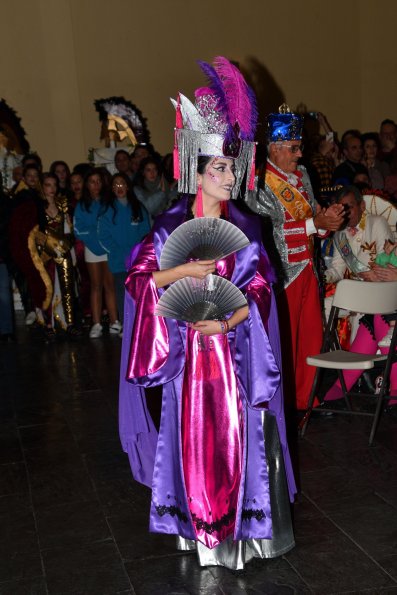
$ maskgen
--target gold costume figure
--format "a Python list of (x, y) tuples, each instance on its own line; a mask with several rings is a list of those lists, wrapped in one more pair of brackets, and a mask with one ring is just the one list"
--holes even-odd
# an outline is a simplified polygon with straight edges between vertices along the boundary
[[(61, 196), (56, 198), (56, 205), (58, 209), (58, 213), (53, 217), (46, 213), (46, 217), (47, 225), (44, 233), (39, 231), (36, 232), (36, 240), (41, 258), (50, 277), (52, 282), (52, 294), (50, 311), (52, 307), (52, 312), (47, 312), (47, 316), (52, 313), (55, 320), (62, 326), (69, 326), (74, 323), (73, 316), (74, 286), (74, 268), (71, 253), (72, 243), (72, 232), (67, 209), (67, 199)], [(57, 293), (56, 274), (57, 274), (59, 283), (59, 295), (53, 295)], [(58, 310), (61, 304), (63, 309), (64, 321)]]

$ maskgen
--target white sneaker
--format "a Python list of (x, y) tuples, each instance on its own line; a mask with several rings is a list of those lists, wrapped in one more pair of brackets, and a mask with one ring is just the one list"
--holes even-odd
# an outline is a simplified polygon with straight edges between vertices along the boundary
[(394, 331), (394, 327), (390, 327), (387, 334), (378, 342), (378, 346), (381, 347), (390, 347), (391, 343), (392, 336)]
[(89, 337), (92, 338), (99, 338), (102, 334), (103, 328), (101, 324), (99, 323), (95, 323), (91, 328), (89, 333)]
[(36, 315), (35, 311), (32, 311), (28, 313), (25, 318), (25, 325), (29, 326), (33, 324), (36, 320)]
[(121, 321), (116, 320), (111, 324), (109, 326), (109, 333), (112, 334), (120, 334), (120, 333), (122, 330), (122, 326), (120, 322)]

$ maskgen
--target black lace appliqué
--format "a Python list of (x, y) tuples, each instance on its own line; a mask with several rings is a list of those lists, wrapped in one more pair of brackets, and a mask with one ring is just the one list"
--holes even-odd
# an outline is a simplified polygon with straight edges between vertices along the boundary
[(196, 514), (192, 513), (192, 519), (198, 531), (199, 530), (204, 530), (206, 533), (211, 534), (216, 531), (219, 531), (223, 526), (228, 525), (235, 516), (236, 511), (233, 509), (228, 513), (222, 516), (219, 520), (209, 523), (198, 517)]
[(263, 509), (243, 509), (242, 514), (242, 520), (246, 520), (249, 521), (253, 519), (260, 521), (267, 517)]
[(368, 330), (371, 335), (372, 338), (375, 342), (374, 320), (374, 315), (370, 314), (366, 314), (360, 319), (360, 323), (364, 325), (364, 327)]
[(162, 517), (167, 514), (169, 514), (173, 517), (177, 516), (180, 521), (184, 522), (188, 522), (188, 518), (186, 514), (178, 507), (173, 505), (169, 506), (163, 505), (158, 505), (155, 507), (159, 516)]

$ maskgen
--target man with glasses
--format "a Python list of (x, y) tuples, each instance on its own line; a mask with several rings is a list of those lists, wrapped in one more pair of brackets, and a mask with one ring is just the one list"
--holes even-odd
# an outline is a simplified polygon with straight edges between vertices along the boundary
[[(283, 353), (284, 395), (299, 409), (306, 409), (315, 369), (306, 365), (306, 357), (319, 352), (322, 340), (322, 320), (319, 293), (319, 284), (313, 264), (313, 238), (315, 234), (326, 235), (328, 231), (336, 231), (344, 223), (343, 206), (337, 205), (322, 210), (315, 201), (307, 171), (298, 162), (302, 154), (302, 139), (303, 117), (292, 113), (284, 103), (278, 112), (268, 115), (267, 133), (268, 139), (268, 158), (263, 179), (259, 180), (257, 189), (247, 198), (250, 208), (264, 217), (264, 240), (275, 263), (278, 259), (280, 278), (280, 291), (278, 295), (278, 304)], [(269, 245), (269, 238), (274, 240), (273, 246)]]

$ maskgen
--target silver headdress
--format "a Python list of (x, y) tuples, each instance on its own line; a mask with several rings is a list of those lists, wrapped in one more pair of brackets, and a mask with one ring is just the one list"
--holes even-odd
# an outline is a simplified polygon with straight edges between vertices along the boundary
[(197, 191), (197, 164), (199, 156), (234, 158), (236, 182), (232, 192), (232, 198), (237, 198), (243, 178), (247, 172), (246, 189), (253, 189), (255, 170), (255, 147), (254, 138), (257, 120), (257, 113), (255, 97), (239, 70), (224, 57), (216, 57), (213, 66), (203, 62), (198, 62), (209, 80), (209, 86), (195, 91), (195, 105), (180, 92), (176, 101), (171, 99), (176, 111), (176, 120), (174, 158), (174, 176), (178, 181), (178, 191), (194, 195)]

